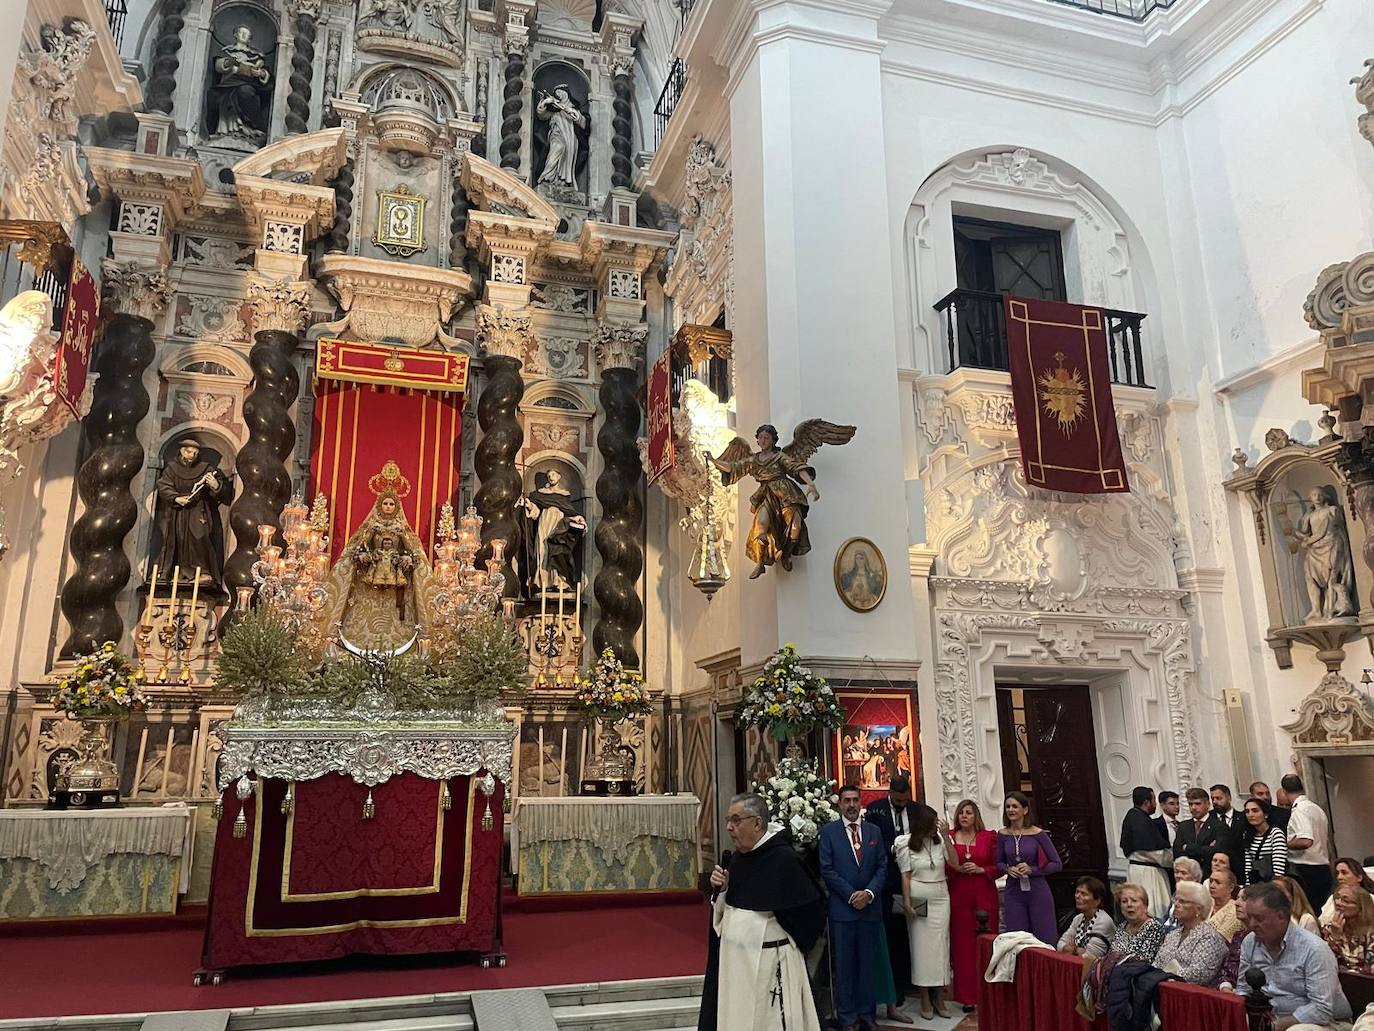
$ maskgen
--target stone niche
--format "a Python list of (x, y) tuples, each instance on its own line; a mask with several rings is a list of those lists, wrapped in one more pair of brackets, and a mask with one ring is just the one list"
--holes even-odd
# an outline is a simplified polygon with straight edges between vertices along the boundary
[(1252, 468), (1244, 452), (1235, 453), (1236, 473), (1225, 483), (1228, 490), (1246, 497), (1254, 518), (1254, 538), (1265, 587), (1269, 626), (1266, 638), (1280, 668), (1292, 668), (1291, 646), (1296, 642), (1314, 646), (1321, 661), (1339, 666), (1344, 643), (1368, 631), (1373, 613), (1361, 611), (1359, 577), (1369, 575), (1354, 558), (1363, 544), (1364, 533), (1358, 521), (1347, 517), (1345, 491), (1333, 467), (1341, 443), (1332, 435), (1315, 445), (1294, 441), (1281, 429), (1271, 429), (1264, 439), (1269, 452)]

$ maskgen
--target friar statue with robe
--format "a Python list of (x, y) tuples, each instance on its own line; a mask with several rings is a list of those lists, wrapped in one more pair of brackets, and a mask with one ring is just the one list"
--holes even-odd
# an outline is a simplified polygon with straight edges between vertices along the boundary
[(248, 25), (235, 26), (233, 42), (226, 45), (214, 60), (215, 82), (211, 91), (217, 105), (216, 135), (229, 135), (255, 140), (265, 136), (262, 116), (263, 104), (271, 74), (267, 67), (265, 54), (251, 45), (252, 32)]
[(519, 560), (528, 595), (574, 591), (582, 576), (582, 543), (588, 525), (578, 506), (583, 499), (574, 497), (562, 483), (562, 476), (558, 469), (550, 469), (536, 480), (536, 489), (523, 496), (517, 505), (525, 517), (521, 531)]
[(199, 568), (202, 581), (219, 587), (223, 581), (224, 535), (219, 508), (233, 501), (233, 487), (231, 478), (209, 462), (200, 459), (201, 444), (192, 438), (184, 438), (179, 443), (176, 456), (163, 469), (155, 484), (155, 521), (162, 540), (156, 563), (160, 580), (170, 580), (179, 566), (181, 583), (188, 583)]
[(790, 830), (772, 821), (767, 802), (757, 794), (741, 794), (731, 800), (726, 828), (734, 848), (711, 873), (711, 882), (717, 892), (713, 905), (713, 928), (698, 1025), (699, 1031), (819, 1031), (820, 1025), (807, 972), (806, 957), (824, 933), (825, 903), (817, 883), (792, 845)]

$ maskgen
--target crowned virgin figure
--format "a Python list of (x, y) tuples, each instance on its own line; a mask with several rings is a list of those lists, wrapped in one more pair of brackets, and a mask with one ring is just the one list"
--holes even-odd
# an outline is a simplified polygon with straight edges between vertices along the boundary
[(396, 651), (427, 632), (432, 570), (421, 541), (408, 522), (401, 501), (410, 494), (411, 485), (394, 461), (388, 461), (380, 473), (368, 479), (369, 488), (377, 498), (371, 511), (347, 541), (331, 575), (329, 626), (339, 626), (342, 638), (356, 649), (371, 651)]

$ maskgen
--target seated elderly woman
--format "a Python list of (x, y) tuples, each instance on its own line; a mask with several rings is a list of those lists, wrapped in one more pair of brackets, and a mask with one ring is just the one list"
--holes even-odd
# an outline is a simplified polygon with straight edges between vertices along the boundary
[(1195, 984), (1209, 985), (1214, 984), (1229, 947), (1217, 930), (1205, 921), (1211, 915), (1212, 901), (1206, 890), (1198, 882), (1184, 882), (1177, 885), (1174, 907), (1179, 926), (1168, 934), (1155, 959), (1155, 966)]
[(1228, 946), (1228, 951), (1217, 976), (1216, 985), (1235, 985), (1238, 972), (1239, 957), (1245, 931), (1238, 903), (1238, 885), (1233, 871), (1228, 867), (1223, 869), (1214, 869), (1212, 876), (1204, 884), (1212, 901), (1213, 911), (1207, 923), (1216, 929)]
[(1100, 879), (1088, 876), (1078, 878), (1075, 887), (1075, 906), (1078, 912), (1057, 945), (1058, 951), (1074, 955), (1097, 959), (1106, 954), (1115, 930), (1115, 924), (1109, 915), (1102, 910), (1107, 898), (1107, 889)]
[(1164, 931), (1160, 923), (1150, 916), (1148, 895), (1144, 887), (1133, 883), (1124, 883), (1117, 891), (1118, 904), (1123, 920), (1117, 927), (1110, 945), (1110, 950), (1123, 957), (1134, 956), (1152, 964), (1164, 938)]
[[(1347, 885), (1360, 888), (1368, 894), (1374, 895), (1374, 883), (1358, 860), (1348, 857), (1342, 857), (1337, 859), (1334, 865), (1334, 879), (1336, 888)], [(1324, 905), (1319, 915), (1319, 924), (1324, 928), (1335, 915), (1335, 895), (1333, 889), (1333, 894)]]
[(1334, 953), (1340, 968), (1366, 974), (1374, 973), (1374, 899), (1359, 884), (1340, 884), (1336, 889), (1333, 919), (1322, 926), (1322, 934)]
[[(1203, 871), (1199, 863), (1195, 860), (1185, 856), (1175, 858), (1174, 871), (1176, 883), (1201, 883)], [(1172, 903), (1162, 923), (1164, 931), (1166, 935), (1178, 927), (1179, 923), (1176, 917)]]

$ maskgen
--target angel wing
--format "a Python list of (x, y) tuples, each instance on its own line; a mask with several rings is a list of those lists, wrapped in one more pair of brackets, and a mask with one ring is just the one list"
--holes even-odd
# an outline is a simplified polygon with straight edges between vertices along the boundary
[(819, 418), (806, 420), (797, 425), (794, 431), (792, 441), (781, 449), (795, 465), (805, 465), (823, 444), (840, 445), (848, 443), (855, 435), (856, 426), (835, 424)]
[[(718, 457), (721, 461), (729, 463), (737, 462), (749, 457), (753, 452), (747, 441), (740, 437), (736, 436)], [(729, 472), (721, 472), (722, 483), (727, 486), (731, 485), (741, 479), (743, 475)]]

